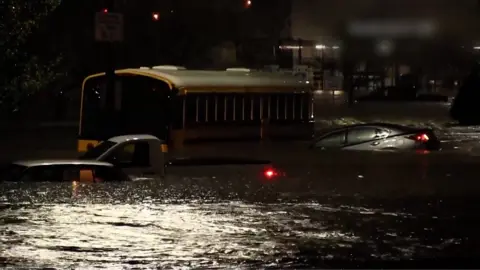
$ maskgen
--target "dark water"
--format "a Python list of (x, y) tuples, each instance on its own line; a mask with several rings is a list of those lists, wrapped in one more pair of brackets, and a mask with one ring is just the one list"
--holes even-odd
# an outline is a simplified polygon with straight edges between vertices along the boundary
[[(460, 148), (460, 155), (370, 155), (347, 153), (320, 156), (314, 153), (309, 156), (283, 148), (272, 156), (285, 157), (279, 166), (289, 172), (288, 178), (275, 182), (264, 182), (255, 177), (229, 172), (212, 177), (174, 177), (158, 182), (145, 182), (91, 185), (66, 183), (0, 184), (0, 267), (24, 268), (89, 269), (95, 268), (116, 269), (139, 269), (242, 268), (247, 269), (270, 268), (306, 268), (353, 267), (370, 268), (362, 261), (391, 261), (390, 268), (404, 268), (395, 261), (414, 261), (413, 268), (480, 267), (476, 259), (480, 253), (480, 198), (480, 157), (465, 158), (460, 156), (479, 152), (478, 129), (460, 129), (450, 128), (441, 136), (448, 150)], [(30, 156), (15, 150), (18, 144), (10, 143), (6, 151), (23, 157)], [(27, 148), (32, 152), (46, 146), (33, 142)], [(246, 149), (254, 157), (262, 153)], [(444, 263), (450, 258), (456, 258), (452, 265)], [(235, 153), (241, 149), (227, 149)], [(64, 144), (57, 149), (69, 148)]]
[(75, 268), (136, 269), (245, 268), (319, 268), (345, 265), (351, 267), (350, 261), (433, 259), (450, 258), (474, 258), (480, 253), (479, 218), (479, 198), (473, 194), (462, 196), (435, 195), (432, 191), (427, 194), (388, 196), (339, 195), (335, 190), (309, 183), (314, 178), (305, 178), (291, 184), (292, 179), (269, 183), (238, 177), (219, 180), (177, 177), (158, 182), (142, 182), (92, 185), (71, 183), (4, 184), (0, 185), (0, 266), (20, 268), (49, 267), (60, 269)]

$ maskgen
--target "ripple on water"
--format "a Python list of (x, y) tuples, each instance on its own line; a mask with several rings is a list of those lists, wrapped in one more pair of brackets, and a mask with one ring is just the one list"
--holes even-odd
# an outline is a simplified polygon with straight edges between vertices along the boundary
[[(2, 257), (17, 265), (26, 262), (44, 266), (69, 267), (90, 267), (100, 265), (107, 267), (145, 267), (149, 266), (164, 267), (232, 267), (239, 264), (251, 267), (271, 266), (294, 267), (311, 263), (313, 258), (323, 258), (348, 259), (377, 257), (382, 259), (407, 258), (429, 254), (437, 254), (440, 249), (461, 244), (462, 238), (457, 232), (442, 240), (429, 240), (429, 235), (439, 233), (431, 220), (424, 220), (420, 231), (414, 224), (419, 222), (415, 214), (389, 212), (384, 209), (359, 206), (312, 203), (284, 204), (251, 204), (238, 201), (202, 204), (115, 204), (56, 204), (5, 210), (1, 214), (1, 220), (9, 220), (15, 213), (22, 214), (20, 219), (29, 222), (3, 222), (0, 226), (1, 231)], [(411, 224), (405, 227), (404, 222)]]
[(248, 195), (233, 200), (230, 191), (207, 196), (202, 189), (185, 191), (185, 186), (159, 188), (155, 183), (136, 183), (131, 185), (85, 186), (83, 190), (74, 190), (68, 185), (38, 185), (1, 193), (9, 196), (9, 203), (3, 202), (0, 206), (0, 265), (5, 264), (31, 268), (30, 266), (67, 268), (71, 267), (86, 268), (100, 266), (108, 268), (187, 267), (192, 268), (234, 268), (239, 265), (247, 268), (270, 267), (293, 268), (313, 266), (321, 267), (324, 259), (404, 259), (450, 255), (476, 256), (479, 250), (464, 247), (480, 246), (477, 229), (480, 224), (474, 213), (478, 213), (478, 199), (454, 198), (404, 198), (400, 200), (370, 199), (360, 197), (316, 196), (311, 192), (308, 198), (298, 199), (294, 192), (273, 196), (275, 190), (261, 193), (271, 197), (263, 201), (256, 196), (254, 201)]

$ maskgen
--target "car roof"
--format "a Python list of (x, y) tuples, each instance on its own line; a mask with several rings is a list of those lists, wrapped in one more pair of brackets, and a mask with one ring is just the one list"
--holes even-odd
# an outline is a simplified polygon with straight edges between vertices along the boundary
[(114, 167), (111, 163), (92, 160), (67, 160), (60, 159), (56, 160), (21, 160), (13, 162), (13, 164), (19, 165), (27, 167), (45, 166), (54, 165), (80, 165), (95, 166)]
[(415, 130), (419, 128), (414, 127), (399, 125), (400, 124), (384, 123), (378, 122), (374, 122), (372, 123), (366, 123), (350, 125), (343, 126), (334, 128), (330, 130), (329, 131), (329, 132), (334, 131), (345, 129), (355, 128), (360, 127), (373, 127), (371, 126), (388, 128), (403, 130)]
[(380, 127), (399, 130), (399, 131), (403, 132), (403, 131), (407, 132), (419, 130), (420, 128), (413, 127), (400, 125), (398, 124), (387, 123), (377, 122), (373, 122), (371, 123), (367, 123), (348, 125), (330, 128), (331, 129), (326, 129), (317, 134), (316, 138), (322, 137), (331, 133), (348, 129), (356, 128), (361, 127)]
[(121, 143), (126, 141), (137, 140), (154, 140), (159, 141), (161, 140), (152, 135), (144, 134), (136, 134), (132, 135), (125, 135), (113, 137), (107, 140), (116, 143)]

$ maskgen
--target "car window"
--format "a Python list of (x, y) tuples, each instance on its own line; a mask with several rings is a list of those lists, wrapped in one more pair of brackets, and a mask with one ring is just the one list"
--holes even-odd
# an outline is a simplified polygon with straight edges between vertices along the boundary
[(119, 169), (113, 167), (99, 166), (95, 168), (94, 176), (95, 178), (95, 182), (110, 182), (127, 181), (129, 180), (128, 176), (122, 171)]
[(370, 141), (382, 138), (388, 136), (388, 130), (382, 129), (383, 128), (371, 127), (362, 127), (358, 128), (354, 128), (349, 130), (347, 136), (347, 143), (350, 144), (356, 144)]
[(318, 148), (336, 148), (341, 147), (345, 144), (345, 139), (346, 131), (338, 131), (333, 133), (332, 133), (320, 139), (315, 143), (315, 147)]
[(63, 181), (64, 177), (64, 171), (56, 166), (35, 166), (27, 169), (19, 180), (27, 182), (59, 182)]
[(109, 149), (117, 143), (109, 141), (108, 141), (104, 141), (102, 142), (93, 148), (84, 153), (80, 158), (81, 159), (86, 159), (88, 160), (93, 159), (91, 160), (96, 159), (106, 152)]
[(45, 165), (43, 166), (38, 166), (32, 167), (26, 170), (22, 177), (17, 180), (28, 182), (79, 182), (88, 183), (110, 181), (122, 181), (115, 179), (123, 176), (118, 176), (108, 172), (112, 167), (84, 165)]
[(5, 182), (12, 181), (18, 181), (18, 180), (27, 169), (27, 167), (25, 166), (20, 165), (16, 164), (9, 164), (1, 169), (0, 172), (0, 182), (5, 181)]
[(124, 146), (116, 150), (107, 160), (107, 161), (122, 167), (138, 166), (139, 167), (146, 167), (150, 166), (150, 159), (149, 142), (133, 142), (124, 145)]

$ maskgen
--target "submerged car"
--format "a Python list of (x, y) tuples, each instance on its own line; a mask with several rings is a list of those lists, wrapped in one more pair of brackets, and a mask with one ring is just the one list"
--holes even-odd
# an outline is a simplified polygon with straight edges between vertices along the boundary
[(88, 182), (92, 183), (99, 182), (108, 182), (131, 181), (130, 177), (125, 174), (121, 169), (115, 167), (110, 163), (98, 161), (80, 160), (26, 160), (24, 161), (18, 161), (5, 165), (0, 171), (0, 182)]
[(225, 156), (216, 156), (202, 155), (198, 153), (191, 153), (195, 156), (170, 157), (162, 151), (162, 140), (154, 136), (146, 134), (132, 134), (113, 137), (91, 148), (80, 157), (81, 161), (93, 160), (105, 162), (112, 164), (130, 176), (134, 181), (143, 180), (152, 180), (172, 176), (209, 178), (235, 174), (257, 177), (261, 180), (269, 180), (276, 179), (282, 174), (274, 169), (271, 160), (260, 159), (253, 157)]
[(422, 150), (433, 151), (441, 149), (441, 143), (435, 135), (432, 129), (424, 128), (417, 128), (385, 123), (373, 123), (369, 124), (363, 124), (346, 126), (329, 131), (316, 138), (314, 142), (311, 146), (312, 149), (321, 149), (323, 150), (332, 149), (370, 151), (383, 150)]

